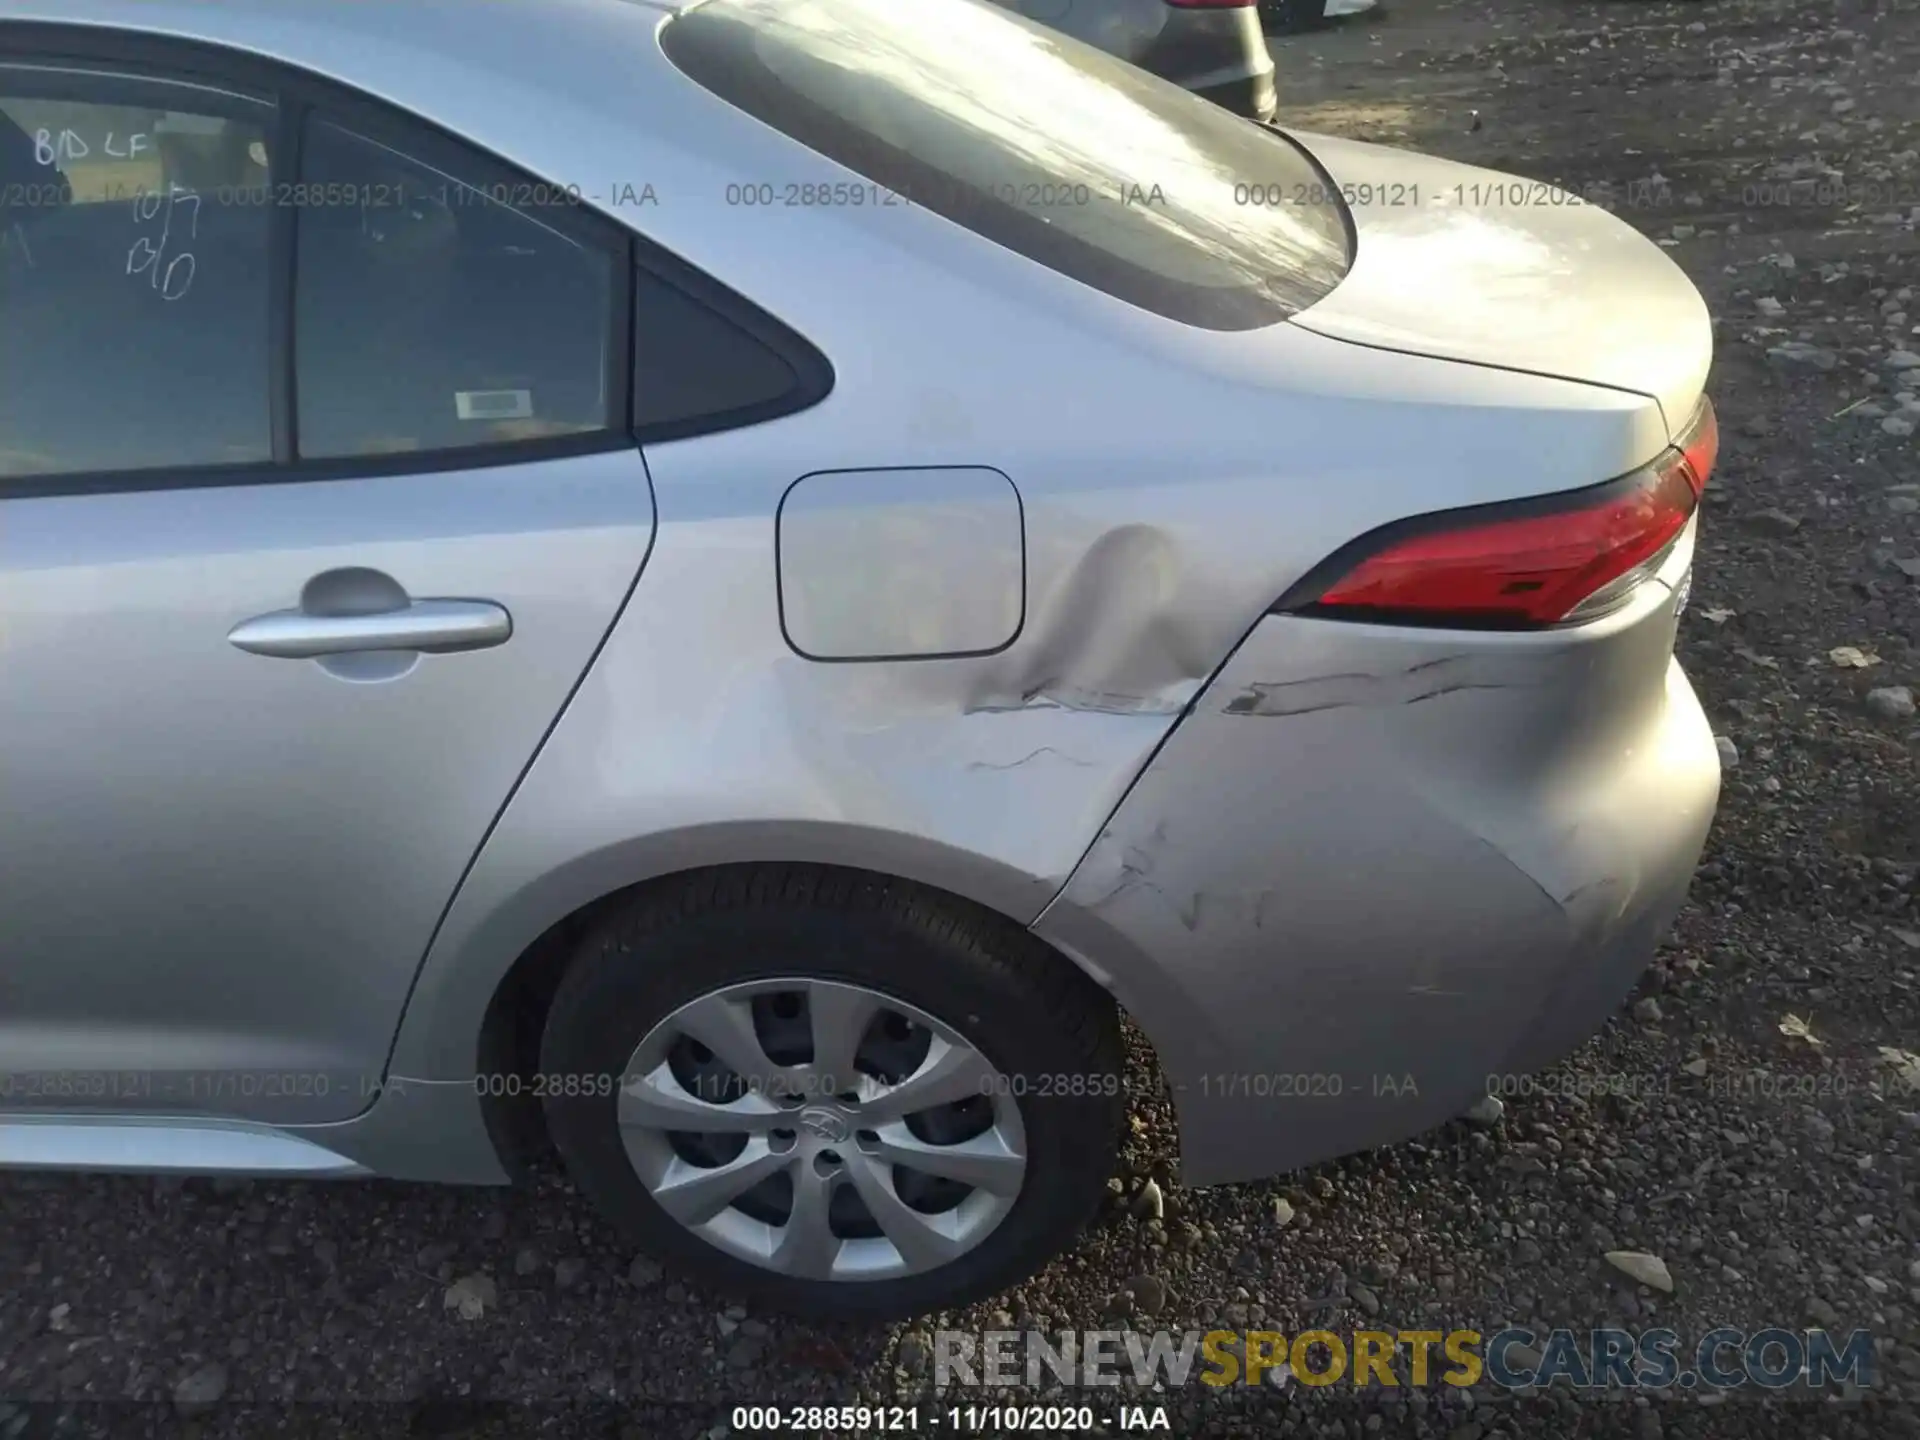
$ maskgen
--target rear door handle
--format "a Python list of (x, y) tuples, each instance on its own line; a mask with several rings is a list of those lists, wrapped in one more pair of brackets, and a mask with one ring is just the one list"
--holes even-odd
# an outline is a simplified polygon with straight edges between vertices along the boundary
[(241, 622), (229, 632), (229, 643), (249, 653), (276, 658), (307, 659), (369, 651), (397, 651), (444, 653), (493, 647), (506, 642), (512, 634), (512, 619), (506, 608), (487, 600), (425, 600), (395, 610), (353, 615), (314, 614), (298, 609), (274, 612)]

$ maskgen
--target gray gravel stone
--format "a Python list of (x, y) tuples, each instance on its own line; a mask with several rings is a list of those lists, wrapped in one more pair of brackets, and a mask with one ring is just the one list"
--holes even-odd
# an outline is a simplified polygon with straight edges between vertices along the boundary
[(1164, 1280), (1152, 1274), (1141, 1274), (1128, 1281), (1126, 1288), (1132, 1296), (1135, 1310), (1143, 1316), (1157, 1316), (1165, 1309), (1169, 1296), (1168, 1288)]
[(1505, 1108), (1503, 1101), (1495, 1095), (1485, 1094), (1475, 1101), (1464, 1114), (1464, 1118), (1474, 1125), (1484, 1128), (1490, 1128), (1498, 1124), (1504, 1114)]
[(1674, 1282), (1665, 1262), (1658, 1257), (1645, 1252), (1616, 1250), (1608, 1252), (1604, 1257), (1610, 1265), (1638, 1282), (1669, 1294), (1674, 1288)]
[(470, 1321), (481, 1319), (497, 1302), (497, 1286), (493, 1279), (483, 1274), (473, 1274), (461, 1278), (448, 1287), (443, 1296), (443, 1308), (456, 1312), (460, 1319)]
[(909, 1331), (900, 1338), (896, 1352), (896, 1363), (909, 1375), (919, 1375), (926, 1369), (931, 1357), (931, 1350), (928, 1338), (916, 1331)]
[(202, 1366), (178, 1380), (173, 1387), (172, 1398), (175, 1406), (184, 1412), (193, 1413), (211, 1408), (224, 1397), (228, 1389), (229, 1377), (226, 1366), (215, 1361)]
[(1747, 516), (1743, 523), (1748, 530), (1760, 535), (1781, 538), (1797, 533), (1802, 527), (1802, 519), (1778, 508), (1769, 508)]
[(1794, 340), (1767, 350), (1767, 359), (1779, 368), (1793, 370), (1832, 371), (1839, 362), (1839, 357), (1834, 351)]
[(1916, 711), (1915, 698), (1910, 687), (1902, 686), (1876, 688), (1868, 692), (1865, 702), (1869, 712), (1879, 719), (1895, 721), (1914, 717)]

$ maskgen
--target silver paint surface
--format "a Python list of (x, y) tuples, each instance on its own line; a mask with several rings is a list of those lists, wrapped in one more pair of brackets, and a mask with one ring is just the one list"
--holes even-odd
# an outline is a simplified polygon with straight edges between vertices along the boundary
[[(121, 1108), (306, 1123), (349, 1118), (370, 1104), (420, 955), (487, 828), (602, 638), (647, 554), (654, 512), (642, 458), (630, 451), (501, 469), (357, 480), (0, 501), (0, 722), (12, 819), (0, 827), (0, 908), (7, 934), (0, 974), (0, 1047), (15, 1106)], [(443, 655), (394, 650), (293, 660), (246, 653), (227, 640), (237, 623), (296, 605), (311, 578), (348, 567), (381, 574), (412, 595), (484, 597), (513, 615), (513, 638), (490, 648)], [(51, 1078), (66, 1073), (91, 1079), (77, 1095)]]
[[(1232, 335), (1197, 331), (1122, 305), (914, 206), (738, 208), (727, 185), (852, 179), (684, 80), (657, 51), (661, 10), (620, 0), (491, 0), (485, 26), (452, 0), (216, 5), (177, 0), (0, 0), (0, 21), (30, 17), (186, 36), (300, 64), (402, 106), (587, 199), (780, 317), (833, 359), (835, 390), (810, 411), (723, 433), (543, 465), (333, 482), (0, 501), (0, 717), (9, 818), (0, 828), (0, 1058), (9, 1072), (333, 1075), (336, 1089), (128, 1094), (93, 1107), (267, 1122), (383, 1175), (501, 1180), (474, 1087), (481, 1017), (514, 961), (558, 920), (627, 886), (708, 863), (793, 859), (858, 866), (947, 888), (1036, 929), (1121, 996), (1177, 1081), (1189, 1178), (1231, 1180), (1398, 1137), (1451, 1113), (1489, 1071), (1596, 1026), (1648, 954), (1696, 859), (1718, 780), (1711, 739), (1672, 657), (1673, 594), (1654, 585), (1628, 611), (1567, 632), (1520, 636), (1378, 629), (1262, 614), (1323, 556), (1379, 525), (1425, 511), (1594, 485), (1654, 458), (1711, 358), (1696, 295), (1596, 209), (1491, 221), (1362, 215), (1354, 276), (1297, 322)], [(1024, 521), (1025, 623), (1004, 651), (961, 658), (824, 664), (796, 655), (780, 628), (775, 517), (792, 483), (814, 472), (991, 466), (1018, 486)], [(357, 567), (415, 596), (493, 601), (513, 617), (509, 641), (370, 678), (234, 649), (235, 624), (296, 605), (314, 577)], [(1500, 344), (1517, 300), (1480, 267), (1412, 313), (1369, 255), (1412, 257), (1422, 223), (1440, 240), (1493, 225), (1533, 257), (1530, 275), (1575, 277), (1525, 344)], [(886, 562), (846, 580), (906, 634), (966, 628)], [(1340, 1072), (1355, 1085), (1334, 1100), (1252, 1101), (1205, 1077)], [(1313, 140), (1334, 173), (1453, 183), (1452, 167)], [(890, 555), (888, 519), (831, 521), (840, 554)], [(1367, 1075), (1421, 1075), (1419, 1102), (1373, 1095)], [(672, 203), (635, 209), (617, 187), (643, 178)], [(1629, 313), (1643, 346), (1595, 312), (1592, 294)]]
[(1519, 636), (1357, 627), (1291, 616), (1265, 619), (1199, 700), (1034, 929), (1066, 951), (1095, 959), (1117, 996), (1148, 1026), (1180, 1111), (1184, 1172), (1194, 1184), (1245, 1179), (1405, 1138), (1462, 1112), (1497, 1076), (1540, 1068), (1583, 1039), (1629, 989), (1683, 897), (1717, 801), (1718, 770), (1710, 728), (1673, 657), (1673, 588), (1691, 561), (1691, 536), (1625, 611), (1576, 630)]
[(1677, 264), (1624, 220), (1559, 188), (1472, 166), (1328, 135), (1300, 134), (1301, 139), (1351, 196), (1357, 236), (1355, 263), (1341, 287), (1294, 322), (1322, 334), (1365, 344), (1590, 381), (1653, 396), (1673, 429), (1684, 426), (1705, 382), (1711, 351), (1711, 321), (1704, 300)]

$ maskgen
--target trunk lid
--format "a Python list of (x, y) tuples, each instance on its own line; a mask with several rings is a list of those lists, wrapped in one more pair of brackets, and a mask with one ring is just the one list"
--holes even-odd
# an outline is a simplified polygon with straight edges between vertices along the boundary
[(1648, 396), (1659, 404), (1670, 435), (1685, 426), (1705, 385), (1712, 349), (1711, 321), (1705, 302), (1685, 273), (1657, 246), (1608, 211), (1541, 182), (1378, 145), (1288, 130), (1323, 165), (1351, 211), (1356, 234), (1352, 268), (1334, 289), (1288, 322), (1327, 337), (1386, 349), (1590, 383)]

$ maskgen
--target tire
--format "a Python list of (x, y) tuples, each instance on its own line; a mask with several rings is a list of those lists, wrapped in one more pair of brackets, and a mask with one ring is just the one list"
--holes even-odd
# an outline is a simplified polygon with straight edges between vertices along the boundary
[[(1115, 1008), (1104, 992), (1022, 927), (965, 901), (881, 876), (812, 866), (726, 866), (646, 887), (590, 931), (577, 949), (549, 1010), (540, 1052), (548, 1130), (574, 1183), (644, 1252), (699, 1282), (779, 1310), (825, 1319), (878, 1321), (968, 1304), (1022, 1281), (1077, 1237), (1105, 1196), (1124, 1110), (1122, 1053)], [(966, 1251), (913, 1272), (869, 1278), (786, 1272), (723, 1247), (735, 1234), (797, 1235), (799, 1190), (790, 1188), (781, 1224), (741, 1207), (772, 1204), (759, 1191), (724, 1208), (712, 1224), (735, 1227), (719, 1240), (668, 1213), (637, 1167), (655, 1166), (654, 1183), (668, 1189), (657, 1149), (630, 1152), (628, 1143), (672, 1146), (671, 1175), (691, 1175), (676, 1126), (620, 1130), (620, 1084), (590, 1083), (571, 1096), (557, 1076), (628, 1077), (630, 1060), (646, 1075), (662, 1073), (636, 1046), (685, 1046), (679, 1019), (723, 1005), (731, 1018), (747, 1014), (753, 1053), (778, 1049), (767, 1037), (777, 1022), (816, 1036), (815, 1009), (857, 989), (920, 1012), (976, 1051), (996, 1073), (990, 1101), (968, 1099), (940, 1115), (1012, 1112), (1026, 1158), (1013, 1195), (970, 1191), (967, 1204), (1000, 1215)], [(869, 1161), (842, 1145), (805, 1163), (789, 1150), (783, 1185), (813, 1187), (806, 1165), (827, 1166), (829, 1195), (853, 1188), (870, 1238), (884, 1210), (865, 1206), (872, 1191), (850, 1183), (886, 1174), (887, 1191), (928, 1182), (887, 1160)], [(849, 1028), (865, 1049), (904, 1033), (910, 1048), (924, 1029), (882, 1009), (882, 1019)], [(802, 1131), (770, 1131), (815, 1147), (831, 1142), (809, 1096)], [(822, 1202), (831, 1232), (829, 1269), (845, 1268), (844, 1217)], [(762, 1001), (792, 1008), (795, 993), (804, 999), (803, 1019), (774, 1021)], [(884, 1232), (862, 1249), (906, 1257), (910, 1249)], [(698, 1045), (656, 1053), (703, 1056), (717, 1065), (716, 1053)], [(768, 984), (789, 977), (818, 983), (803, 993)], [(899, 1074), (928, 1075), (931, 1061), (907, 1059)], [(730, 1090), (734, 1108), (773, 1102)], [(865, 1151), (878, 1132), (862, 1129), (857, 1144)], [(830, 1167), (850, 1165), (838, 1181)]]

